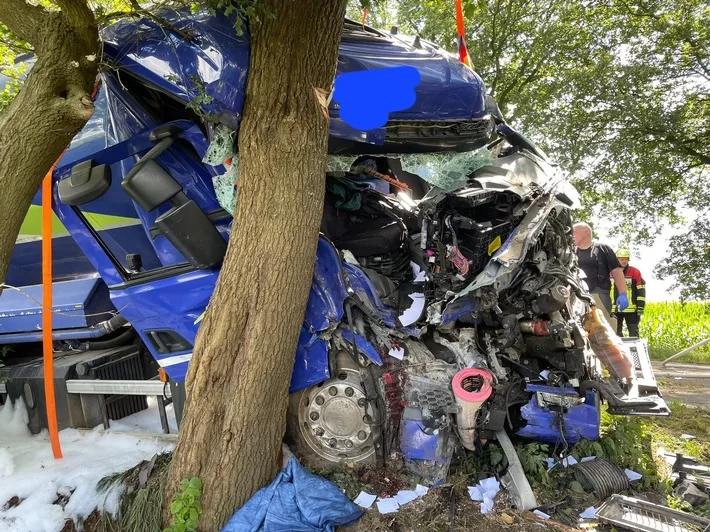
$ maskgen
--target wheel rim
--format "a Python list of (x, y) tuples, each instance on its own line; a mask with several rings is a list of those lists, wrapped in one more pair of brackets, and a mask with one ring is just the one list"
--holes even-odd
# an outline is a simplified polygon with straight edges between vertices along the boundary
[(336, 376), (317, 386), (309, 388), (301, 397), (298, 413), (300, 431), (310, 450), (322, 458), (337, 463), (343, 462), (356, 463), (369, 459), (374, 453), (372, 438), (371, 419), (366, 408), (367, 402), (366, 395), (360, 382), (359, 373), (351, 369), (341, 369)]

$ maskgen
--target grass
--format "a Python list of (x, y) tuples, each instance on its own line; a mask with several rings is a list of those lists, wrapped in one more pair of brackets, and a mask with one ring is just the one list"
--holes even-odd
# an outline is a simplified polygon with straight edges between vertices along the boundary
[[(663, 302), (661, 303), (647, 303), (640, 327), (640, 335), (648, 340), (651, 359), (663, 360), (680, 351), (710, 336), (710, 302)], [(710, 343), (679, 359), (678, 362), (706, 364), (710, 362)]]
[(112, 489), (122, 489), (123, 493), (118, 513), (114, 518), (105, 513), (89, 527), (84, 524), (84, 530), (92, 532), (161, 532), (163, 497), (171, 455), (167, 454), (160, 454), (157, 458), (151, 473), (148, 479), (146, 488), (139, 488), (139, 477), (140, 471), (147, 461), (142, 462), (127, 471), (106, 477), (99, 482), (98, 488), (100, 492), (107, 492)]

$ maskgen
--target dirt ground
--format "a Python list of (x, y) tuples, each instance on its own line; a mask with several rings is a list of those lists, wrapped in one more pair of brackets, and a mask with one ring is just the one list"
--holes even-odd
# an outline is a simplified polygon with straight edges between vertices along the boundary
[(677, 401), (689, 405), (710, 408), (710, 378), (699, 378), (700, 375), (710, 377), (710, 367), (704, 369), (687, 365), (680, 367), (674, 367), (664, 368), (659, 361), (653, 361), (654, 372), (665, 401)]
[(454, 490), (455, 496), (451, 498), (451, 488), (439, 488), (429, 492), (426, 496), (404, 506), (396, 514), (380, 515), (376, 509), (371, 509), (353, 526), (339, 528), (345, 532), (382, 532), (386, 531), (405, 532), (418, 532), (422, 531), (441, 532), (486, 532), (498, 530), (505, 530), (529, 532), (547, 530), (564, 532), (574, 530), (559, 523), (541, 519), (530, 512), (520, 512), (507, 508), (506, 497), (504, 493), (498, 496), (494, 510), (488, 515), (482, 515), (479, 508), (480, 504), (470, 500), (464, 491)]

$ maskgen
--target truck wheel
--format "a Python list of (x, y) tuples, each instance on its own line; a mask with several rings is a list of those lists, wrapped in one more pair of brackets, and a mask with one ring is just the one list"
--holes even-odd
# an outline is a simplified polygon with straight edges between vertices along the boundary
[(372, 432), (372, 409), (368, 407), (368, 401), (357, 368), (339, 366), (335, 376), (321, 383), (290, 395), (287, 422), (287, 436), (292, 446), (292, 450), (304, 465), (317, 469), (326, 469), (341, 465), (352, 467), (358, 467), (374, 463), (375, 455)]

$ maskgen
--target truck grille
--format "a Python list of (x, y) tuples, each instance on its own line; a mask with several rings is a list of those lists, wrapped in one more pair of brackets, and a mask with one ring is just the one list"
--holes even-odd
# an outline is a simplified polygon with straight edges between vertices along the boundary
[[(131, 353), (92, 368), (90, 372), (91, 377), (95, 379), (106, 380), (145, 380), (144, 374), (139, 353)], [(147, 408), (147, 398), (144, 396), (134, 396), (110, 395), (105, 398), (108, 417), (113, 420), (117, 420), (130, 415), (141, 411)]]

